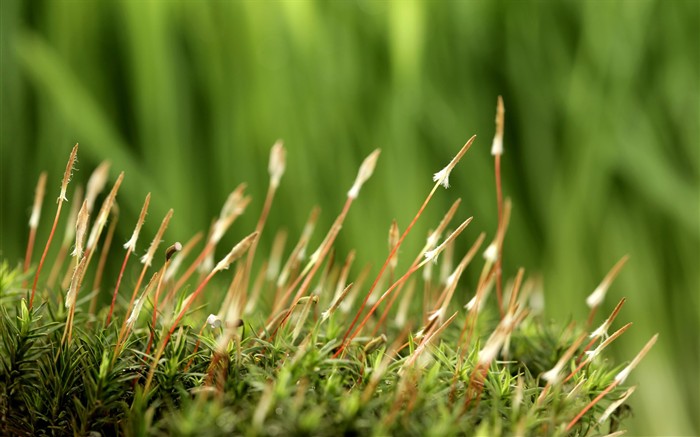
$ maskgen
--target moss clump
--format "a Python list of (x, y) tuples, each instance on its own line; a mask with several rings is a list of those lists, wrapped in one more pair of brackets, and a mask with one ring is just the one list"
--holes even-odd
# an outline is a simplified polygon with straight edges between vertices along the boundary
[[(454, 205), (407, 269), (402, 272), (397, 263), (398, 248), (422, 213), (422, 208), (402, 235), (394, 224), (390, 232), (390, 254), (372, 283), (364, 270), (351, 281), (353, 253), (342, 259), (332, 248), (348, 210), (373, 171), (379, 152), (373, 153), (362, 165), (345, 206), (315, 252), (306, 256), (315, 220), (314, 213), (285, 260), (281, 232), (258, 270), (254, 269), (257, 244), (284, 168), (284, 150), (280, 143), (272, 149), (270, 187), (257, 228), (216, 264), (212, 254), (222, 235), (249, 204), (243, 187), (233, 191), (203, 244), (199, 238), (158, 250), (170, 217), (169, 212), (143, 260), (138, 281), (113, 289), (116, 305), (98, 306), (105, 262), (123, 266), (116, 283), (120, 283), (137, 239), (149, 198), (124, 257), (110, 247), (116, 216), (114, 207), (121, 176), (95, 215), (86, 247), (87, 202), (68, 221), (78, 228), (75, 245), (81, 247), (66, 266), (62, 264), (73, 237), (65, 239), (47, 281), (40, 276), (44, 256), (36, 268), (13, 269), (4, 260), (1, 274), (0, 405), (0, 433), (7, 435), (284, 435), (592, 435), (616, 431), (626, 409), (615, 404), (632, 392), (623, 390), (624, 378), (653, 344), (652, 340), (626, 369), (609, 363), (599, 353), (628, 326), (607, 337), (607, 332), (621, 305), (590, 338), (587, 324), (552, 325), (538, 317), (537, 285), (518, 272), (512, 284), (502, 284), (499, 253), (507, 225), (510, 205), (499, 200), (498, 233), (487, 248), (472, 300), (463, 308), (460, 278), (465, 269), (474, 267), (485, 236), (481, 235), (462, 259), (453, 265), (454, 243), (471, 219), (467, 219), (451, 233), (445, 232), (457, 209)], [(471, 145), (473, 137), (437, 177), (425, 205)], [(220, 286), (213, 277), (229, 279), (229, 287)], [(201, 244), (199, 255), (187, 258)], [(65, 173), (70, 179), (72, 160)]]

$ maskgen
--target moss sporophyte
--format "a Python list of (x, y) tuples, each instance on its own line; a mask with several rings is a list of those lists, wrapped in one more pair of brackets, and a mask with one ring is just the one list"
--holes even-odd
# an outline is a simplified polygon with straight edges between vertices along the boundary
[[(233, 189), (207, 235), (196, 230), (181, 244), (166, 234), (174, 210), (167, 212), (135, 272), (129, 255), (139, 253), (139, 239), (152, 198), (147, 193), (130, 239), (123, 246), (111, 244), (119, 218), (117, 200), (124, 173), (119, 175), (97, 211), (94, 205), (109, 181), (109, 163), (100, 164), (89, 179), (84, 197), (80, 185), (69, 193), (69, 183), (78, 157), (78, 145), (71, 151), (59, 192), (55, 216), (40, 259), (33, 264), (33, 251), (45, 200), (47, 174), (40, 174), (29, 222), (28, 243), (23, 262), (15, 269), (7, 259), (1, 265), (0, 435), (287, 435), (291, 433), (321, 435), (621, 435), (620, 424), (629, 409), (625, 403), (637, 386), (622, 387), (629, 375), (656, 342), (655, 335), (627, 365), (615, 365), (605, 358), (606, 351), (632, 324), (614, 325), (625, 299), (595, 328), (596, 316), (627, 258), (623, 256), (585, 302), (591, 310), (586, 321), (560, 326), (543, 319), (541, 282), (520, 268), (510, 280), (502, 268), (502, 257), (512, 206), (502, 189), (501, 160), (504, 150), (504, 103), (499, 96), (493, 145), (498, 228), (485, 249), (486, 234), (479, 235), (455, 264), (456, 243), (473, 218), (463, 218), (449, 231), (460, 204), (459, 198), (429, 233), (422, 249), (403, 267), (400, 250), (440, 187), (449, 188), (449, 177), (477, 140), (473, 135), (443, 169), (434, 174), (432, 188), (402, 232), (397, 219), (389, 225), (388, 254), (375, 273), (371, 268), (353, 269), (355, 252), (341, 253), (334, 244), (350, 211), (378, 164), (378, 149), (363, 161), (340, 212), (314, 250), (318, 209), (313, 209), (303, 230), (277, 230), (268, 254), (257, 251), (285, 170), (286, 152), (281, 140), (272, 147), (269, 164), (269, 186), (254, 230), (236, 229), (232, 224), (247, 210), (251, 200), (244, 183)], [(72, 205), (63, 239), (55, 258), (49, 256), (64, 202)], [(238, 234), (238, 242), (219, 259), (214, 258), (225, 234)], [(469, 289), (461, 277), (472, 270), (478, 279)], [(104, 273), (107, 264), (116, 266), (114, 278)], [(286, 251), (287, 239), (297, 236), (297, 243)], [(41, 275), (44, 266), (51, 266), (48, 279)], [(230, 284), (222, 289), (213, 276)]]

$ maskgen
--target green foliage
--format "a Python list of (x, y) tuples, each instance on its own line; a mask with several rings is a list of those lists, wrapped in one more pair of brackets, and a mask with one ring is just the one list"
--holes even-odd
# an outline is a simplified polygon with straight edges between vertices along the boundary
[[(386, 345), (368, 354), (363, 351), (364, 340), (351, 346), (342, 360), (329, 357), (337, 339), (328, 339), (319, 332), (320, 324), (308, 319), (300, 341), (291, 342), (291, 330), (282, 331), (273, 343), (265, 342), (249, 324), (229, 348), (224, 363), (215, 377), (223, 381), (208, 381), (215, 344), (221, 329), (207, 329), (202, 337), (185, 328), (157, 366), (154, 388), (144, 394), (143, 378), (150, 359), (139, 349), (148, 342), (148, 327), (138, 327), (123, 354), (113, 357), (117, 331), (101, 326), (98, 320), (81, 319), (80, 323), (95, 328), (79, 330), (70, 345), (60, 346), (60, 328), (65, 320), (53, 320), (45, 305), (28, 312), (24, 299), (15, 309), (3, 309), (3, 359), (0, 412), (3, 418), (2, 433), (17, 435), (85, 435), (94, 431), (106, 435), (122, 432), (128, 435), (274, 435), (286, 434), (345, 435), (450, 435), (511, 434), (518, 430), (527, 435), (561, 435), (565, 424), (590, 400), (611, 383), (615, 373), (605, 360), (593, 363), (574, 379), (553, 391), (540, 403), (536, 403), (544, 385), (528, 362), (539, 362), (545, 369), (553, 366), (557, 357), (549, 348), (567, 349), (573, 338), (533, 319), (514, 335), (512, 355), (490, 367), (479, 404), (463, 412), (465, 391), (477, 354), (470, 353), (464, 362), (455, 346), (460, 333), (458, 327), (445, 331), (441, 342), (430, 349), (433, 358), (419, 367), (403, 367), (411, 351), (406, 349), (394, 358), (367, 401), (362, 396), (387, 351)], [(609, 425), (595, 423), (603, 408), (598, 408), (571, 431), (570, 435), (587, 435), (605, 432)], [(584, 384), (573, 397), (567, 393), (582, 380)], [(523, 394), (516, 395), (517, 378), (522, 378)], [(194, 346), (202, 340), (200, 349), (194, 353)], [(394, 327), (387, 334), (397, 334)]]
[[(404, 275), (397, 275), (397, 266), (390, 263), (400, 246), (399, 237), (391, 236), (388, 276), (380, 272), (375, 283), (387, 290), (358, 324), (364, 303), (351, 318), (360, 296), (349, 287), (364, 291), (359, 276), (356, 284), (346, 285), (354, 254), (343, 261), (330, 249), (347, 213), (345, 208), (314, 254), (306, 256), (306, 231), (281, 270), (281, 253), (267, 256), (257, 275), (252, 275), (258, 233), (264, 228), (265, 219), (218, 263), (204, 261), (218, 242), (216, 235), (246, 208), (243, 196), (230, 196), (201, 252), (179, 278), (170, 263), (188, 255), (179, 242), (166, 249), (164, 261), (141, 291), (139, 279), (133, 293), (136, 302), (98, 308), (92, 305), (102, 283), (96, 271), (93, 291), (79, 298), (95, 247), (73, 253), (74, 261), (65, 267), (59, 255), (51, 269), (63, 270), (69, 288), (40, 286), (42, 303), (32, 308), (20, 291), (33, 275), (39, 283), (41, 267), (20, 273), (3, 262), (0, 301), (0, 433), (15, 435), (271, 435), (592, 435), (619, 427), (619, 415), (608, 424), (605, 403), (611, 411), (624, 411), (620, 374), (633, 369), (653, 344), (655, 337), (627, 367), (613, 367), (606, 359), (586, 357), (591, 346), (606, 347), (607, 327), (601, 336), (570, 324), (564, 329), (543, 320), (533, 299), (535, 283), (522, 284), (522, 269), (501, 305), (501, 273), (497, 258), (485, 254), (481, 278), (476, 287), (474, 304), (447, 317), (457, 285), (483, 241), (483, 234), (459, 264), (453, 267), (454, 244), (470, 218), (439, 242), (453, 215), (448, 213)], [(390, 300), (380, 307), (391, 316), (386, 323), (377, 310), (391, 291), (400, 296), (409, 277), (423, 267), (424, 304), (420, 306), (404, 293), (400, 307), (392, 311)], [(227, 270), (233, 262), (236, 267), (229, 288), (210, 287), (204, 307), (221, 302), (221, 309), (202, 323), (202, 308), (191, 308), (215, 274)], [(357, 188), (370, 177), (376, 161), (376, 152), (364, 161), (358, 172)], [(89, 215), (76, 215), (76, 244), (81, 244)], [(181, 285), (196, 268), (202, 273), (194, 292)], [(93, 219), (94, 241), (99, 241), (103, 228), (99, 213)], [(106, 197), (102, 210), (106, 213), (112, 208), (113, 196)], [(436, 263), (442, 276), (433, 283), (431, 270)], [(110, 238), (104, 239), (102, 254), (110, 254)], [(494, 283), (498, 294), (495, 301), (487, 296)], [(425, 204), (442, 184), (438, 178)], [(271, 184), (267, 199), (273, 199), (277, 188)], [(141, 278), (150, 265), (144, 257)], [(157, 248), (161, 238), (157, 234), (151, 247)], [(347, 209), (357, 196), (348, 194)], [(249, 288), (246, 278), (257, 278)], [(604, 326), (611, 325), (615, 316), (611, 315)]]
[[(283, 138), (291, 150), (289, 169), (270, 228), (300, 229), (311, 204), (322, 204), (321, 226), (328, 227), (340, 205), (338, 181), (349, 181), (353, 171), (346, 166), (374, 147), (381, 147), (388, 165), (380, 168), (363, 201), (350, 216), (337, 242), (340, 253), (358, 248), (358, 264), (377, 260), (384, 252), (385, 230), (393, 217), (404, 227), (423, 194), (423, 182), (442, 166), (467, 133), (478, 133), (478, 150), (452, 178), (453, 189), (484, 231), (495, 230), (495, 210), (488, 145), (493, 129), (492, 107), (497, 94), (505, 97), (507, 113), (504, 164), (504, 189), (516, 205), (504, 265), (511, 272), (520, 265), (543, 274), (548, 316), (572, 313), (579, 320), (585, 316), (581, 303), (612, 263), (628, 252), (632, 259), (618, 280), (618, 290), (631, 298), (627, 307), (637, 325), (611, 351), (619, 361), (632, 355), (638, 345), (658, 330), (665, 340), (638, 378), (655, 386), (632, 397), (636, 413), (630, 423), (632, 434), (700, 434), (700, 395), (697, 365), (700, 325), (700, 191), (699, 138), (700, 3), (692, 0), (652, 0), (589, 2), (460, 1), (456, 2), (297, 1), (281, 2), (82, 2), (2, 0), (0, 7), (1, 102), (0, 158), (0, 252), (13, 263), (23, 255), (32, 191), (40, 170), (49, 170), (49, 187), (55, 186), (63, 170), (65, 149), (79, 141), (84, 152), (78, 168), (84, 173), (105, 158), (128, 174), (120, 204), (123, 217), (135, 217), (147, 186), (154, 194), (151, 216), (160, 218), (171, 205), (176, 211), (167, 240), (188, 239), (193, 229), (205, 229), (232, 187), (245, 180), (256, 194), (252, 207), (262, 206), (266, 152), (273, 140)], [(423, 236), (454, 197), (440, 196), (415, 231)], [(119, 222), (114, 242), (127, 241), (133, 223)], [(251, 229), (258, 217), (245, 215), (239, 229)], [(113, 280), (119, 262), (109, 263), (106, 278)], [(423, 241), (406, 241), (406, 252), (413, 253)], [(271, 247), (272, 232), (262, 235), (261, 248)], [(147, 235), (154, 234), (158, 220), (146, 222)], [(43, 207), (52, 205), (56, 194), (50, 190)], [(224, 240), (230, 244), (243, 234), (236, 231)], [(47, 229), (43, 226), (36, 241), (45, 241)], [(3, 295), (2, 305), (17, 303)]]

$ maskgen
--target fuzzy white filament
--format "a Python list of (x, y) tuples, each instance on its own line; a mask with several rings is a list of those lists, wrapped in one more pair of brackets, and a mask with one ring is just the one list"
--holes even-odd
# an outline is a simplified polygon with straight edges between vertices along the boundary
[(433, 181), (438, 183), (445, 188), (449, 188), (449, 177), (451, 172), (454, 168), (471, 146), (476, 137), (475, 135), (470, 138), (460, 150), (454, 158), (450, 161), (448, 165), (438, 172), (433, 175)]
[(424, 258), (425, 256), (426, 261), (430, 261), (434, 263), (437, 263), (437, 257), (439, 253), (439, 248), (434, 248), (436, 249), (429, 250), (424, 253)]
[(348, 191), (347, 196), (354, 199), (359, 195), (360, 190), (365, 182), (372, 176), (377, 161), (380, 153), (380, 149), (375, 149), (362, 163), (359, 170), (354, 183), (350, 190)]
[(270, 176), (270, 185), (274, 187), (278, 187), (281, 179), (285, 171), (286, 161), (286, 152), (282, 140), (278, 140), (273, 146), (270, 153), (268, 169)]
[(439, 183), (446, 189), (449, 188), (449, 177), (452, 167), (449, 165), (444, 168), (438, 172), (434, 174), (432, 180)]
[(606, 319), (600, 326), (589, 335), (589, 338), (596, 338), (607, 337), (607, 332), (610, 326), (610, 320)]

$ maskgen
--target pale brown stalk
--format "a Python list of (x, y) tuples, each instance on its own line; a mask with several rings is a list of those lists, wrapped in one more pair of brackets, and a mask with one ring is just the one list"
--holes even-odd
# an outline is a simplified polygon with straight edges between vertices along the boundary
[(130, 239), (124, 246), (126, 252), (117, 280), (113, 294), (105, 326), (109, 325), (111, 320), (116, 300), (120, 286), (125, 270), (130, 254), (135, 250), (136, 244), (147, 213), (148, 208), (149, 206), (151, 193), (148, 193), (143, 204), (137, 223)]
[[(45, 196), (45, 192), (47, 176), (47, 172), (42, 172), (39, 177), (39, 179), (35, 190), (35, 194), (33, 206), (29, 222), (29, 228), (30, 228), (28, 241), (23, 268), (23, 273), (26, 274), (29, 269), (30, 264), (35, 241), (36, 234), (40, 218), (43, 200)], [(26, 280), (23, 284), (23, 288), (26, 287)]]
[[(142, 282), (147, 271), (151, 264), (156, 251), (161, 242), (166, 229), (173, 214), (173, 209), (170, 209), (162, 221), (160, 226), (146, 254), (141, 259), (143, 266), (140, 274), (131, 296), (129, 304), (127, 307), (126, 315), (130, 313), (133, 307), (134, 303)], [(122, 331), (126, 324), (126, 318), (122, 325)]]
[(587, 321), (587, 327), (591, 326), (594, 317), (598, 308), (602, 303), (609, 288), (629, 258), (629, 256), (625, 255), (618, 261), (606, 275), (603, 280), (587, 298), (586, 303), (591, 309)]
[(655, 334), (645, 345), (639, 353), (635, 357), (630, 364), (617, 374), (613, 382), (588, 404), (570, 421), (565, 430), (567, 432), (580, 420), (583, 415), (600, 401), (604, 397), (617, 386), (623, 383), (629, 375), (632, 370), (637, 366), (653, 346), (658, 338), (658, 334)]
[(59, 219), (62, 207), (64, 201), (67, 201), (66, 193), (68, 184), (70, 180), (75, 162), (76, 162), (78, 147), (77, 143), (73, 148), (70, 155), (62, 181), (60, 194), (57, 200), (57, 210), (51, 230), (34, 277), (29, 303), (29, 309), (31, 310), (38, 282), (43, 265), (51, 244)]
[(156, 288), (155, 295), (153, 299), (152, 318), (151, 328), (148, 343), (145, 352), (147, 356), (150, 352), (151, 347), (153, 340), (156, 327), (158, 309), (158, 305), (163, 279), (172, 259), (173, 255), (182, 250), (182, 245), (178, 241), (166, 250), (166, 260), (164, 265), (161, 270)]
[[(434, 175), (435, 184), (412, 220), (404, 231), (396, 244), (385, 261), (373, 283), (370, 287), (361, 305), (347, 330), (344, 335), (342, 343), (345, 344), (347, 339), (365, 308), (369, 299), (395, 254), (420, 217), (440, 185), (443, 185), (446, 189), (449, 185), (449, 176), (451, 171), (474, 142), (476, 136), (472, 136), (445, 168)], [(338, 351), (343, 351), (341, 347)]]
[(369, 319), (379, 306), (400, 284), (404, 282), (417, 270), (428, 262), (432, 262), (443, 251), (447, 244), (461, 233), (471, 221), (473, 217), (471, 217), (466, 220), (441, 244), (437, 248), (425, 253), (425, 259), (412, 268), (390, 287), (386, 290), (372, 307), (366, 316), (359, 324), (357, 328), (353, 333), (346, 336), (342, 342), (338, 350), (334, 355), (334, 358), (340, 355), (344, 349), (362, 330)]
[(155, 370), (155, 368), (177, 326), (186, 313), (193, 302), (217, 272), (228, 269), (231, 264), (245, 254), (254, 239), (257, 238), (257, 233), (255, 232), (246, 237), (233, 247), (233, 249), (224, 257), (204, 279), (197, 288), (186, 300), (180, 311), (172, 323), (172, 325), (162, 342), (155, 355), (147, 378), (144, 391), (148, 392)]
[(98, 297), (101, 286), (103, 274), (109, 250), (112, 242), (118, 219), (118, 208), (116, 202), (112, 209), (112, 216), (113, 218), (111, 222), (103, 245), (98, 263), (97, 270), (94, 279), (92, 289), (94, 293), (91, 299), (89, 310), (89, 315), (94, 315), (95, 313)]
[(81, 185), (78, 185), (75, 190), (73, 196), (73, 202), (72, 202), (63, 236), (63, 240), (55, 261), (53, 264), (47, 280), (47, 287), (52, 288), (55, 284), (65, 260), (68, 255), (70, 248), (75, 236), (75, 229), (77, 221), (79, 209), (83, 203), (83, 189)]

